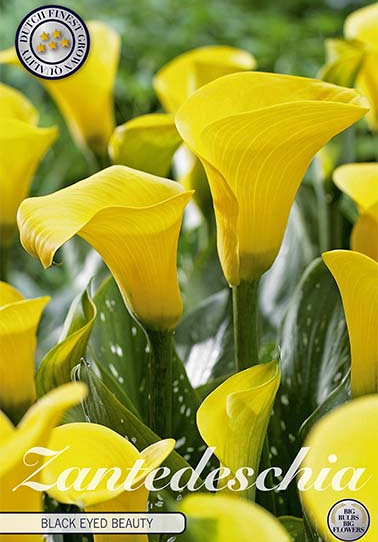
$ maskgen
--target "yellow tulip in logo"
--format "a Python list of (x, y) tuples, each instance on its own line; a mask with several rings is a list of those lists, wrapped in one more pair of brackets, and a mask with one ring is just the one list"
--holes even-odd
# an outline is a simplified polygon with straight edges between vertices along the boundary
[(353, 164), (346, 164), (336, 169), (333, 175), (334, 181), (338, 188), (352, 198), (356, 204), (359, 211), (360, 215), (354, 226), (351, 237), (351, 247), (353, 251), (361, 252), (378, 261), (378, 164), (374, 163), (357, 163)]
[(378, 392), (378, 263), (370, 258), (357, 252), (340, 250), (323, 253), (323, 260), (336, 280), (342, 299), (347, 323), (351, 349), (352, 366), (351, 381), (352, 395), (356, 397), (361, 395)]
[(7, 283), (0, 282), (0, 350), (1, 354), (0, 369), (0, 407), (13, 421), (18, 421), (27, 409), (34, 401), (36, 397), (34, 378), (35, 371), (34, 360), (37, 328), (44, 308), (50, 297), (44, 297), (33, 299), (24, 299), (20, 293)]
[(27, 98), (13, 88), (0, 84), (0, 245), (8, 245), (12, 242), (15, 231), (17, 209), (20, 203), (28, 194), (33, 177), (40, 161), (57, 136), (57, 131), (56, 127), (44, 128), (37, 127), (38, 117), (37, 111)]
[[(58, 424), (66, 410), (80, 402), (86, 396), (86, 385), (79, 383), (70, 383), (56, 389), (45, 396), (29, 409), (16, 428), (12, 424), (6, 416), (0, 410), (0, 512), (42, 512), (42, 494), (28, 487), (23, 486), (13, 491), (30, 473), (30, 468), (23, 463), (24, 454), (36, 446), (47, 446), (50, 433), (54, 426)], [(21, 538), (28, 542), (35, 541), (42, 542), (42, 535), (28, 535)], [(15, 535), (1, 535), (2, 542), (11, 542), (15, 540)]]
[(179, 132), (191, 150), (201, 159), (207, 174), (211, 190), (216, 214), (218, 238), (218, 250), (224, 273), (231, 286), (259, 278), (272, 264), (279, 250), (289, 214), (296, 192), (308, 166), (316, 152), (335, 135), (361, 118), (368, 110), (365, 100), (355, 91), (306, 78), (265, 73), (252, 72), (233, 74), (219, 79), (201, 88), (189, 98), (179, 110), (176, 116), (176, 124)]
[[(113, 94), (113, 87), (120, 54), (120, 39), (117, 32), (102, 22), (90, 20), (87, 24), (90, 33), (91, 45), (87, 60), (77, 72), (63, 79), (57, 80), (39, 79), (56, 102), (64, 117), (76, 142), (87, 147), (98, 156), (103, 156), (106, 152), (107, 145), (114, 127)], [(18, 65), (20, 64), (14, 49), (9, 49), (0, 53), (0, 62)]]

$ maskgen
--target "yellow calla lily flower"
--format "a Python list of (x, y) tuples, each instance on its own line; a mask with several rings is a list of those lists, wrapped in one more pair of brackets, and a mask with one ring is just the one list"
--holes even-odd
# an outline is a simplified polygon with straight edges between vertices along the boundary
[(32, 255), (39, 258), (45, 268), (51, 266), (56, 250), (77, 233), (98, 251), (114, 275), (126, 303), (130, 309), (147, 328), (166, 330), (174, 328), (182, 312), (182, 303), (177, 280), (176, 259), (178, 237), (184, 208), (192, 194), (186, 191), (177, 183), (123, 166), (113, 166), (69, 187), (44, 197), (26, 199), (21, 205), (18, 214), (18, 222), (23, 246)]
[(12, 240), (16, 224), (16, 214), (19, 204), (28, 194), (34, 173), (40, 161), (57, 136), (57, 131), (56, 127), (40, 128), (36, 126), (38, 119), (38, 114), (33, 105), (19, 92), (5, 85), (0, 85), (0, 245), (8, 245)]
[(184, 53), (175, 58), (163, 67), (154, 77), (153, 84), (155, 90), (166, 111), (174, 113), (194, 91), (207, 83), (224, 75), (245, 70), (251, 70), (255, 68), (256, 64), (255, 58), (246, 51), (227, 46), (205, 46)]
[[(86, 145), (97, 155), (101, 156), (106, 153), (107, 145), (114, 128), (113, 93), (113, 87), (120, 54), (120, 38), (117, 32), (107, 25), (99, 21), (89, 21), (87, 24), (90, 35), (90, 48), (88, 57), (82, 67), (75, 73), (69, 77), (58, 80), (39, 79), (56, 102), (66, 121), (74, 138), (79, 145)], [(14, 64), (21, 66), (14, 49), (10, 49), (0, 53), (0, 62)]]
[[(373, 542), (377, 540), (378, 534), (378, 486), (377, 482), (378, 470), (377, 454), (378, 444), (378, 395), (373, 395), (354, 400), (338, 408), (324, 417), (314, 426), (305, 444), (310, 450), (303, 463), (303, 467), (310, 467), (315, 474), (325, 467), (329, 467), (329, 474), (322, 490), (312, 487), (301, 492), (301, 499), (308, 517), (325, 542), (335, 542), (340, 539), (331, 533), (327, 524), (327, 517), (333, 505), (342, 499), (350, 499), (359, 501), (367, 508), (370, 514), (370, 527), (362, 539), (367, 542)], [(352, 479), (352, 469), (366, 469), (356, 484), (356, 491), (346, 486)], [(334, 487), (328, 482), (345, 469), (343, 476), (338, 475), (337, 487)], [(330, 462), (331, 455), (336, 461)], [(341, 491), (339, 486), (344, 487)]]
[(333, 174), (333, 179), (337, 187), (351, 198), (356, 204), (360, 212), (364, 212), (370, 207), (378, 201), (378, 163), (350, 163), (341, 166), (336, 169)]
[(243, 280), (250, 281), (259, 278), (272, 264), (279, 250), (289, 214), (296, 192), (308, 166), (316, 152), (334, 136), (355, 122), (367, 112), (366, 102), (356, 91), (332, 85), (316, 80), (299, 77), (258, 72), (232, 74), (213, 81), (193, 94), (180, 109), (176, 116), (176, 124), (179, 132), (189, 147), (201, 160), (206, 170), (212, 194), (216, 214), (218, 237), (218, 250), (225, 276), (231, 285), (236, 286)]
[[(23, 459), (26, 452), (36, 446), (47, 446), (49, 435), (53, 427), (59, 422), (66, 410), (80, 402), (86, 396), (86, 385), (79, 383), (70, 383), (55, 389), (41, 399), (30, 408), (16, 428), (11, 423), (0, 410), (0, 512), (42, 512), (42, 493), (25, 486), (20, 486), (15, 491), (11, 491), (31, 474), (30, 468), (25, 465)], [(43, 540), (41, 535), (27, 535), (22, 538), (28, 542)], [(12, 542), (18, 539), (18, 535), (1, 535), (2, 542)]]
[(175, 125), (173, 116), (169, 114), (160, 114), (159, 113), (139, 116), (133, 119), (116, 128), (109, 142), (109, 154), (113, 163), (125, 165), (137, 169), (156, 175), (164, 177), (169, 175), (173, 156), (182, 141), (178, 133)]
[(0, 369), (0, 408), (6, 412), (8, 416), (17, 421), (21, 416), (34, 401), (36, 397), (34, 378), (35, 369), (34, 364), (34, 359), (36, 343), (36, 333), (43, 309), (49, 300), (49, 296), (33, 299), (26, 299), (16, 290), (6, 283), (0, 281), (0, 350), (1, 354)]
[(0, 117), (8, 117), (15, 118), (21, 121), (36, 125), (38, 122), (39, 116), (38, 112), (33, 105), (22, 93), (17, 90), (2, 83), (0, 83)]
[[(260, 460), (261, 453), (272, 408), (280, 380), (280, 371), (277, 361), (258, 365), (233, 375), (206, 397), (197, 412), (197, 423), (201, 436), (209, 447), (215, 447), (215, 454), (223, 467), (228, 467), (233, 476), (240, 467), (249, 466), (253, 468), (256, 476)], [(253, 487), (249, 494), (253, 495), (255, 490)], [(222, 493), (228, 490), (222, 488)]]
[(360, 216), (353, 229), (351, 237), (351, 248), (355, 251), (361, 252), (378, 261), (378, 164), (374, 163), (356, 163), (343, 165), (336, 169), (333, 175), (333, 179), (338, 188), (352, 198), (356, 204), (360, 213)]
[[(141, 452), (130, 442), (109, 428), (99, 425), (90, 423), (71, 423), (56, 428), (52, 431), (49, 443), (50, 448), (56, 450), (63, 450), (69, 443), (69, 448), (55, 460), (44, 469), (42, 476), (43, 483), (52, 487), (47, 491), (51, 497), (63, 503), (74, 504), (88, 511), (97, 512), (119, 512), (147, 511), (148, 490), (143, 486), (137, 489), (151, 471), (159, 467), (162, 463), (174, 449), (175, 443), (174, 439), (166, 439), (153, 444)], [(56, 486), (56, 482), (62, 472), (73, 467), (81, 469), (90, 468), (93, 475), (97, 469), (121, 469), (120, 477), (114, 484), (114, 489), (108, 487), (109, 476), (104, 476), (94, 490), (86, 489), (86, 484), (80, 484), (84, 489), (76, 489), (70, 484), (69, 490), (64, 490)], [(124, 483), (129, 471), (137, 460), (143, 460), (141, 467), (131, 484), (132, 491), (125, 490)], [(140, 535), (136, 536), (129, 535), (124, 538), (131, 541), (147, 541), (149, 537)], [(96, 542), (107, 541), (107, 536), (95, 535)]]
[(207, 539), (216, 542), (229, 542), (233, 540), (240, 542), (251, 542), (251, 533), (253, 533), (253, 542), (292, 542), (290, 535), (277, 519), (265, 509), (255, 503), (229, 496), (211, 495), (191, 495), (184, 498), (179, 509), (188, 517), (188, 526), (191, 533), (193, 528), (194, 541), (203, 541), (199, 534), (197, 539), (195, 531), (195, 522), (204, 522), (205, 533), (211, 533)]
[(344, 31), (345, 40), (327, 40), (326, 44), (327, 62), (321, 73), (321, 77), (328, 81), (349, 86), (354, 86), (362, 92), (368, 98), (371, 105), (371, 110), (366, 117), (371, 129), (378, 129), (378, 76), (377, 72), (378, 58), (378, 2), (364, 7), (350, 14), (345, 20)]
[(351, 236), (351, 247), (353, 251), (361, 252), (362, 253), (377, 261), (378, 261), (378, 202), (377, 202), (363, 213), (358, 219), (354, 226)]
[(340, 250), (323, 253), (322, 257), (335, 279), (339, 288), (343, 303), (347, 324), (350, 342), (352, 363), (351, 381), (352, 395), (357, 396), (378, 392), (378, 263), (370, 258), (357, 252)]

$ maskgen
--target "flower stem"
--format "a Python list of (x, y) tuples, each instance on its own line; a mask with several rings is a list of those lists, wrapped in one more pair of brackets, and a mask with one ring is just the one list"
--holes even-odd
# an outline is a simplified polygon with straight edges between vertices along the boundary
[(259, 363), (258, 316), (258, 293), (259, 279), (252, 281), (243, 281), (237, 286), (233, 287), (233, 305), (234, 327), (234, 338), (236, 362), (237, 370), (240, 371), (250, 367)]
[(9, 249), (7, 245), (0, 245), (0, 280), (5, 282), (7, 281), (8, 263), (8, 255)]
[(147, 387), (149, 403), (148, 414), (149, 412), (149, 424), (152, 430), (162, 438), (172, 437), (172, 372), (173, 350), (173, 331), (159, 331), (147, 329), (147, 333), (150, 351), (150, 356), (147, 380)]

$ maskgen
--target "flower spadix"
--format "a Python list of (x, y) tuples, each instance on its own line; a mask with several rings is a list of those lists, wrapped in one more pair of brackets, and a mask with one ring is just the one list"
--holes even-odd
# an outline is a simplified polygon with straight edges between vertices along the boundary
[(57, 136), (56, 127), (44, 128), (37, 127), (38, 113), (28, 99), (19, 92), (5, 85), (0, 84), (0, 244), (8, 245), (12, 240), (16, 224), (16, 214), (19, 203), (28, 195), (33, 176), (40, 161)]
[(363, 253), (378, 261), (378, 164), (374, 163), (355, 163), (341, 166), (335, 170), (333, 177), (335, 184), (355, 202), (359, 211), (360, 215), (354, 226), (351, 237), (351, 249)]
[[(43, 470), (42, 482), (51, 488), (46, 490), (55, 499), (63, 503), (74, 504), (88, 511), (126, 512), (147, 511), (148, 490), (143, 485), (143, 481), (150, 472), (159, 467), (173, 450), (176, 442), (171, 438), (157, 442), (141, 452), (130, 442), (117, 433), (106, 427), (90, 423), (72, 423), (55, 428), (50, 435), (49, 447), (54, 450), (64, 450), (69, 444), (69, 448)], [(88, 469), (88, 473), (79, 485), (74, 483), (80, 469)], [(133, 477), (126, 482), (127, 478), (137, 461), (140, 461), (139, 466), (133, 473)], [(127, 537), (127, 539), (141, 541), (148, 540), (147, 536)], [(95, 536), (96, 541), (106, 540), (106, 537)], [(58, 480), (66, 472), (63, 483)], [(97, 473), (102, 471), (102, 477)]]
[[(74, 138), (79, 145), (85, 145), (98, 155), (105, 154), (108, 142), (114, 127), (113, 94), (113, 87), (120, 54), (120, 38), (117, 32), (107, 25), (99, 21), (89, 21), (87, 24), (90, 35), (90, 49), (88, 57), (82, 67), (75, 73), (69, 77), (58, 80), (39, 79), (57, 104), (67, 123)], [(0, 62), (21, 66), (14, 49), (10, 49), (0, 53)]]
[(207, 174), (212, 194), (216, 216), (218, 237), (218, 250), (225, 276), (231, 285), (238, 285), (241, 280), (253, 280), (260, 277), (272, 264), (279, 250), (290, 210), (298, 187), (313, 156), (327, 141), (363, 116), (368, 110), (365, 100), (356, 91), (332, 85), (316, 80), (292, 76), (255, 72), (234, 74), (220, 78), (196, 91), (179, 110), (176, 116), (176, 124), (179, 132), (191, 150), (201, 159)]
[(378, 392), (378, 263), (365, 255), (352, 251), (338, 250), (324, 253), (322, 258), (336, 280), (342, 298), (347, 324), (350, 342), (352, 363), (351, 380), (352, 395), (356, 397), (361, 395)]
[(34, 402), (36, 395), (34, 380), (35, 369), (34, 362), (37, 329), (43, 310), (50, 298), (44, 297), (33, 299), (25, 299), (16, 289), (4, 282), (0, 282), (0, 350), (1, 354), (0, 367), (0, 408), (6, 412), (7, 416), (14, 420), (18, 421), (30, 405)]
[(258, 365), (233, 375), (211, 393), (202, 403), (197, 413), (197, 424), (202, 437), (209, 447), (215, 447), (215, 453), (222, 466), (229, 468), (234, 475), (239, 468), (247, 465), (253, 468), (256, 474), (272, 408), (280, 380), (280, 371), (277, 361)]
[(292, 540), (288, 533), (279, 521), (265, 509), (251, 502), (234, 497), (219, 495), (191, 495), (184, 498), (179, 509), (188, 517), (188, 528), (195, 541), (205, 540), (207, 542), (229, 542), (234, 539), (240, 542), (251, 542), (251, 531), (255, 542), (288, 542)]
[[(350, 499), (359, 501), (367, 508), (370, 514), (370, 525), (368, 531), (363, 537), (367, 542), (374, 542), (378, 535), (378, 486), (377, 482), (378, 470), (377, 454), (378, 442), (378, 394), (356, 399), (338, 408), (320, 420), (314, 427), (305, 443), (310, 449), (308, 454), (303, 463), (303, 467), (310, 467), (313, 472), (318, 472), (326, 466), (330, 469), (327, 481), (333, 480), (332, 484), (324, 483), (321, 490), (312, 486), (301, 493), (301, 498), (307, 516), (324, 541), (333, 542), (338, 539), (330, 531), (327, 524), (327, 516), (333, 505), (342, 499)], [(355, 469), (365, 469), (355, 485), (356, 491), (347, 486), (351, 479)]]
[(113, 166), (69, 187), (47, 196), (27, 199), (21, 204), (18, 214), (18, 222), (23, 246), (32, 256), (39, 257), (44, 267), (50, 267), (56, 250), (77, 233), (98, 251), (114, 275), (128, 307), (146, 327), (164, 330), (173, 328), (181, 315), (182, 303), (177, 281), (176, 258), (178, 237), (184, 208), (191, 196), (191, 192), (187, 192), (175, 182), (122, 166)]
[[(42, 494), (28, 486), (20, 486), (14, 491), (12, 490), (18, 486), (31, 474), (30, 469), (23, 461), (24, 455), (32, 448), (38, 446), (47, 446), (50, 433), (54, 426), (58, 424), (66, 410), (80, 402), (86, 396), (86, 385), (79, 383), (70, 383), (55, 389), (41, 399), (30, 408), (16, 428), (12, 424), (0, 410), (0, 512), (42, 512)], [(14, 535), (1, 535), (2, 542), (12, 542), (18, 537)], [(28, 542), (32, 540), (41, 541), (42, 537), (38, 535), (24, 537)], [(29, 456), (28, 461), (34, 464), (35, 456)]]
[(158, 96), (166, 111), (174, 113), (195, 90), (207, 83), (224, 75), (245, 70), (253, 70), (256, 65), (255, 57), (246, 51), (228, 46), (206, 46), (183, 53), (161, 68), (154, 78), (153, 85)]

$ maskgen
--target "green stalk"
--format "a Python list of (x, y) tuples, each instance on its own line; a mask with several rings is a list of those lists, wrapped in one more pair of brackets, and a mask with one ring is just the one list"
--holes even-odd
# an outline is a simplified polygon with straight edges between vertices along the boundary
[(172, 437), (172, 366), (174, 349), (173, 346), (173, 331), (158, 331), (146, 329), (149, 344), (150, 354), (147, 381), (149, 424), (152, 430), (162, 438)]
[(233, 287), (233, 305), (234, 327), (234, 339), (237, 371), (241, 371), (259, 363), (259, 342), (258, 337), (259, 333), (258, 324), (258, 293), (259, 279), (252, 281), (243, 281), (237, 286)]
[(8, 259), (9, 247), (6, 245), (0, 245), (0, 280), (6, 282), (7, 280), (8, 263)]

